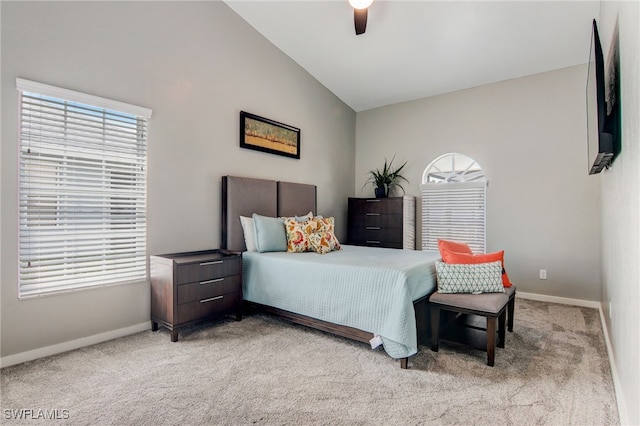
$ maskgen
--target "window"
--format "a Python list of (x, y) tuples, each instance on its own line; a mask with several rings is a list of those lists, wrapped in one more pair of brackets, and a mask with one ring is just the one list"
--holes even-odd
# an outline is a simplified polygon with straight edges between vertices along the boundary
[(147, 120), (151, 115), (151, 110), (17, 78), (17, 87), (20, 93), (19, 164), (19, 298), (94, 286), (146, 280), (146, 154)]
[(474, 253), (486, 253), (486, 190), (487, 184), (483, 170), (475, 160), (462, 154), (450, 153), (438, 157), (428, 165), (423, 174), (421, 187), (422, 197), (422, 250), (438, 250), (437, 239), (445, 239), (466, 242), (471, 248)]

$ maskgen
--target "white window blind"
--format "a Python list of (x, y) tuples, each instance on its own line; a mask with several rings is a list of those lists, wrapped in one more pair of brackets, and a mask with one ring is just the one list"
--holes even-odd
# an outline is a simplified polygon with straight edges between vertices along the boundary
[(151, 110), (38, 83), (17, 79), (17, 87), (20, 92), (19, 213), (19, 297), (26, 297), (92, 286), (130, 282), (146, 279), (146, 159), (147, 120), (151, 115)]
[(474, 253), (486, 253), (486, 181), (473, 182), (425, 183), (421, 184), (422, 200), (422, 250), (438, 250), (437, 239), (445, 239), (466, 242)]

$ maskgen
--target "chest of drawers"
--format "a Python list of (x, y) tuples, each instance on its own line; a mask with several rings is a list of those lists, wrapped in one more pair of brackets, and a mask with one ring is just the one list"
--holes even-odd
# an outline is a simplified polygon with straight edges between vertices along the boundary
[(415, 249), (415, 198), (410, 196), (402, 197), (378, 198), (348, 198), (348, 223), (347, 236), (348, 244), (357, 245), (363, 245), (377, 247)]
[(150, 256), (151, 294), (151, 312), (152, 330), (156, 331), (160, 324), (171, 331), (171, 341), (177, 341), (179, 328), (213, 316), (220, 316), (230, 313), (234, 313), (237, 321), (241, 320), (242, 286), (242, 258), (240, 254), (224, 253), (218, 250), (201, 251)]

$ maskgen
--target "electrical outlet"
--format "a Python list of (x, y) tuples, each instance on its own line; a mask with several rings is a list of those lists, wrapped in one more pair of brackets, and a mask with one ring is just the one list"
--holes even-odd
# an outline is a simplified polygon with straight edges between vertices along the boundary
[(547, 270), (545, 269), (540, 269), (539, 274), (539, 278), (543, 280), (546, 280), (547, 278)]

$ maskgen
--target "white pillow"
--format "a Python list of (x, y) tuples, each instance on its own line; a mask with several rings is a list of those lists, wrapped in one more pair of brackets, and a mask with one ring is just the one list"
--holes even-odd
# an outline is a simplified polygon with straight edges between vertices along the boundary
[(243, 230), (245, 243), (247, 251), (251, 251), (255, 252), (257, 250), (255, 242), (255, 235), (253, 219), (248, 217), (240, 216), (240, 219)]

